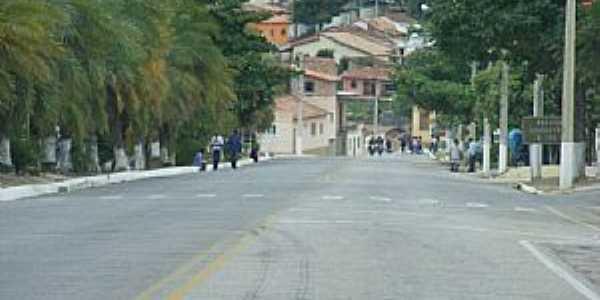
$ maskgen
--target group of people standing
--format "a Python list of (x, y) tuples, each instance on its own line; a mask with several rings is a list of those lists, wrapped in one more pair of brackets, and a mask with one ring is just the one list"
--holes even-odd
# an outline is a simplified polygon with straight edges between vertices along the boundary
[[(237, 161), (241, 158), (242, 148), (242, 138), (236, 129), (226, 140), (223, 136), (216, 134), (210, 139), (209, 146), (210, 152), (211, 150), (212, 166), (213, 170), (218, 170), (221, 161), (224, 155), (227, 156), (231, 165), (232, 169), (237, 169)], [(198, 166), (203, 172), (206, 168), (206, 165), (204, 156), (205, 150), (201, 149), (196, 155), (194, 159), (194, 166)], [(253, 146), (250, 153), (250, 157), (256, 162), (258, 161), (258, 148)]]
[(458, 172), (460, 167), (461, 162), (464, 156), (465, 151), (467, 155), (468, 171), (469, 173), (475, 172), (476, 163), (479, 161), (480, 165), (483, 158), (482, 151), (482, 146), (480, 142), (478, 142), (471, 138), (469, 138), (466, 144), (466, 150), (464, 145), (460, 146), (460, 142), (458, 139), (454, 139), (452, 144), (450, 146), (450, 159), (451, 163), (450, 172)]
[(381, 136), (376, 136), (378, 137), (373, 137), (369, 140), (368, 147), (368, 151), (371, 156), (375, 155), (375, 153), (376, 153), (381, 156), (383, 154), (384, 150), (389, 153), (393, 152), (392, 151), (392, 143), (389, 139), (385, 139)]

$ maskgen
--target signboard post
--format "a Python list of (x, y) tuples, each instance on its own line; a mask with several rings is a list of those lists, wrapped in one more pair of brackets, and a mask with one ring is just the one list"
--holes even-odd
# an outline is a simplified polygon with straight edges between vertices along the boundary
[(596, 177), (599, 178), (600, 178), (600, 124), (598, 124), (595, 133), (595, 144), (597, 160), (596, 173)]
[(562, 126), (561, 117), (526, 117), (522, 119), (522, 130), (525, 144), (561, 144), (561, 140)]

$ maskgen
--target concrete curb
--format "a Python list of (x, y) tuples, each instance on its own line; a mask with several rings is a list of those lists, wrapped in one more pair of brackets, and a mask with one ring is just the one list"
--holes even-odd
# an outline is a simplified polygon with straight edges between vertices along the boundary
[[(62, 182), (43, 184), (33, 184), (4, 188), (0, 189), (0, 202), (5, 202), (51, 194), (60, 193), (65, 193), (84, 189), (145, 179), (156, 178), (169, 177), (187, 174), (198, 173), (198, 167), (170, 167), (153, 170), (141, 171), (129, 171), (70, 179)], [(253, 160), (248, 159), (238, 161), (238, 166), (242, 167), (253, 164)], [(230, 169), (231, 167), (229, 163), (221, 163), (219, 169)], [(263, 157), (260, 161), (270, 161), (271, 157)], [(207, 173), (213, 172), (209, 165), (207, 167)]]

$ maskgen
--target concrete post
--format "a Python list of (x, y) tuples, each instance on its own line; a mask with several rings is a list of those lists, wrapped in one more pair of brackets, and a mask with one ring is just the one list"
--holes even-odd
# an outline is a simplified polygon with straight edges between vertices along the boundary
[(576, 26), (576, 0), (567, 0), (566, 12), (564, 64), (563, 77), (562, 112), (562, 136), (561, 147), (560, 178), (560, 189), (565, 190), (573, 187), (575, 178), (576, 152), (574, 128), (574, 124), (575, 68), (575, 48)]
[(491, 129), (490, 125), (489, 120), (488, 118), (484, 118), (484, 129), (483, 135), (484, 133), (483, 148), (483, 171), (485, 175), (489, 175), (490, 174), (491, 166), (491, 154), (490, 156), (491, 148)]
[(464, 131), (463, 126), (464, 125), (460, 124), (457, 129), (456, 138), (458, 139), (459, 143), (459, 148), (462, 152), (464, 149), (464, 145), (463, 138), (464, 140), (463, 131)]
[(378, 117), (379, 117), (378, 113), (379, 107), (379, 97), (377, 96), (375, 97), (374, 106), (374, 111), (373, 122), (374, 126), (373, 127), (374, 135), (377, 136), (379, 131)]
[[(300, 74), (297, 79), (295, 83), (296, 83), (295, 93), (298, 99), (299, 99), (297, 107), (297, 115), (295, 145), (295, 155), (303, 155), (303, 147), (304, 125), (303, 121), (304, 101), (304, 75)], [(299, 68), (304, 71), (304, 57), (302, 56), (299, 62)]]
[(297, 118), (296, 141), (296, 155), (303, 155), (303, 144), (302, 144), (304, 133), (303, 112), (304, 108), (303, 93), (304, 88), (304, 84), (303, 75), (300, 75), (299, 82), (301, 92), (300, 93), (299, 102), (297, 106)]
[(504, 173), (507, 171), (508, 161), (508, 149), (507, 145), (508, 131), (508, 109), (509, 87), (509, 73), (510, 71), (508, 63), (504, 61), (502, 63), (501, 97), (500, 102), (500, 118), (499, 155), (499, 165), (498, 169), (499, 173)]
[[(532, 181), (537, 180), (542, 178), (542, 144), (530, 144), (530, 161), (531, 179)], [(544, 115), (544, 110), (543, 106), (544, 100), (543, 90), (542, 86), (543, 80), (543, 75), (537, 74), (534, 82), (533, 101), (533, 113), (534, 117), (540, 117)]]

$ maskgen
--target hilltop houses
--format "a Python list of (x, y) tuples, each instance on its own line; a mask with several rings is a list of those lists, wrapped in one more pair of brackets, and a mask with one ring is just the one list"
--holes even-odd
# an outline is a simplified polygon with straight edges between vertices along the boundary
[[(388, 107), (395, 93), (392, 75), (393, 67), (402, 63), (404, 57), (417, 49), (428, 46), (425, 39), (418, 34), (420, 28), (416, 21), (401, 10), (388, 9), (377, 17), (372, 9), (349, 5), (329, 24), (325, 24), (320, 31), (309, 34), (298, 30), (298, 24), (292, 24), (288, 8), (291, 1), (266, 1), (249, 3), (244, 9), (265, 11), (271, 13), (272, 17), (252, 27), (279, 48), (281, 61), (299, 72), (291, 81), (287, 93), (276, 98), (273, 126), (258, 136), (262, 151), (274, 153), (303, 153), (323, 155), (338, 155), (357, 156), (364, 155), (369, 136), (403, 132), (422, 137), (426, 143), (431, 134), (436, 114), (414, 107), (410, 122), (382, 122), (390, 113), (381, 111), (381, 107)], [(348, 105), (363, 103), (373, 114), (370, 122), (352, 120), (348, 122)], [(297, 32), (305, 33), (300, 37), (296, 36)]]

